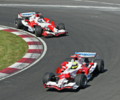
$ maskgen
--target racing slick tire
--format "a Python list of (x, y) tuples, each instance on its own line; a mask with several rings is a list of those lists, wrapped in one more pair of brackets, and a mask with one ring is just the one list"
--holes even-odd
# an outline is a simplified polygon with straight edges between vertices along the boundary
[(65, 25), (63, 23), (59, 23), (58, 26), (58, 28), (59, 30), (64, 29), (65, 31)]
[(16, 18), (14, 23), (16, 28), (19, 29), (23, 28), (23, 25), (21, 21), (23, 19), (19, 18)]
[(47, 83), (49, 81), (55, 81), (55, 74), (50, 72), (46, 72), (43, 77), (43, 84)]
[(35, 26), (35, 35), (38, 37), (42, 36), (42, 30), (41, 26)]
[(75, 78), (75, 80), (76, 84), (80, 87), (78, 88), (85, 88), (87, 85), (87, 78), (85, 74), (77, 74)]
[(104, 72), (104, 61), (101, 59), (96, 59), (93, 61), (97, 63), (97, 71), (100, 73)]

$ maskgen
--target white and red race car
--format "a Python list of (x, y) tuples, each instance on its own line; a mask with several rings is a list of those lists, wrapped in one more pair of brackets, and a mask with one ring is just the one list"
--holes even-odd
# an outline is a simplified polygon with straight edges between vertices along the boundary
[(44, 18), (41, 13), (37, 12), (27, 12), (25, 13), (20, 13), (18, 14), (18, 18), (15, 19), (14, 23), (16, 28), (20, 29), (24, 29), (31, 32), (36, 34), (36, 36), (43, 36), (47, 37), (50, 36), (54, 36), (65, 35), (67, 33), (65, 29), (65, 25), (63, 23), (59, 23), (57, 27), (54, 22), (47, 18)]
[(102, 73), (104, 70), (104, 61), (102, 59), (98, 59), (98, 55), (97, 53), (87, 52), (75, 52), (75, 54), (71, 56), (72, 57), (68, 60), (64, 60), (66, 61), (61, 64), (61, 68), (58, 67), (56, 70), (56, 73), (59, 75), (55, 75), (54, 73), (49, 72), (45, 73), (44, 77), (43, 75), (43, 80), (44, 88), (54, 88), (58, 90), (61, 90), (66, 88), (69, 89), (75, 89), (73, 90), (80, 88), (85, 88), (87, 85), (87, 81), (92, 78), (93, 74), (93, 72)]

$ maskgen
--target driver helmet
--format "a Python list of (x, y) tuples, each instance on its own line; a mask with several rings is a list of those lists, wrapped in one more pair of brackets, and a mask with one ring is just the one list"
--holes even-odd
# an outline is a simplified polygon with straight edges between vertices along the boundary
[(78, 66), (77, 62), (73, 62), (72, 65), (71, 69), (76, 69)]

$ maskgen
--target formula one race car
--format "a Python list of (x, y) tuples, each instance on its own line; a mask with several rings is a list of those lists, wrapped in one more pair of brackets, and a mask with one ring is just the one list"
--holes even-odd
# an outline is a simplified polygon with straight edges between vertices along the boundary
[(93, 72), (102, 73), (104, 70), (104, 61), (102, 59), (98, 59), (98, 55), (97, 53), (85, 52), (75, 52), (75, 54), (71, 56), (71, 58), (66, 60), (61, 64), (61, 68), (58, 67), (56, 70), (56, 73), (59, 75), (55, 75), (54, 73), (49, 72), (45, 73), (45, 75), (43, 77), (43, 83), (45, 88), (54, 88), (58, 90), (61, 90), (66, 88), (69, 89), (75, 89), (73, 90), (80, 88), (85, 88), (87, 85), (87, 81), (92, 78), (93, 74)]
[(26, 13), (20, 13), (18, 14), (18, 18), (16, 18), (14, 23), (16, 28), (20, 29), (24, 29), (36, 34), (36, 36), (43, 36), (47, 37), (50, 36), (54, 36), (65, 35), (66, 34), (65, 25), (63, 23), (59, 23), (58, 26), (55, 26), (54, 22), (47, 18), (44, 18), (41, 13), (37, 12), (28, 12)]

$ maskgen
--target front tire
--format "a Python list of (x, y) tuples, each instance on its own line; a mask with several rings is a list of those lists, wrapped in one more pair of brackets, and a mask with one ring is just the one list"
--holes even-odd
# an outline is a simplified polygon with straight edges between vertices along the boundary
[(49, 81), (54, 81), (55, 79), (55, 74), (50, 72), (46, 72), (43, 77), (43, 84), (47, 83)]
[(78, 88), (85, 88), (87, 85), (87, 78), (85, 74), (77, 74), (76, 78), (75, 76), (75, 80), (76, 84), (80, 87)]
[(41, 26), (36, 26), (35, 29), (35, 33), (37, 37), (43, 36), (42, 35), (42, 30)]

